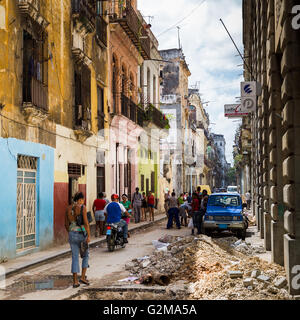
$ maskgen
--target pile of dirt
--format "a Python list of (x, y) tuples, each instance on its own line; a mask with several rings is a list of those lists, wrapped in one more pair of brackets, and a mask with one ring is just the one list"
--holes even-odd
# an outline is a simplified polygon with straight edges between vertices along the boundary
[(126, 270), (130, 271), (132, 275), (142, 279), (152, 274), (160, 274), (169, 277), (171, 281), (167, 288), (167, 292), (173, 295), (176, 299), (239, 300), (270, 300), (293, 299), (288, 293), (284, 267), (274, 264), (270, 264), (254, 256), (261, 248), (254, 247), (234, 237), (218, 239), (212, 239), (206, 236), (202, 235), (197, 237), (191, 236), (183, 238), (172, 239), (165, 237), (161, 239), (166, 241), (167, 247), (163, 251), (161, 246), (151, 256), (133, 260), (130, 264), (126, 265)]

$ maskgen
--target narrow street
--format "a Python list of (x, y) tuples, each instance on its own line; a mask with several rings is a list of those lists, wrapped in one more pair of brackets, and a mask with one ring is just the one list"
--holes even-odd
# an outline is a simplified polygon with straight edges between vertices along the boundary
[[(0, 299), (10, 304), (12, 300), (86, 300), (90, 303), (102, 300), (185, 300), (300, 300), (300, 0), (0, 0)], [(116, 244), (121, 246), (127, 243), (129, 229), (129, 242), (125, 248), (110, 252)], [(82, 270), (78, 269), (77, 254), (83, 255)]]
[[(166, 230), (163, 222), (134, 234), (125, 249), (118, 249), (113, 253), (108, 252), (105, 244), (99, 246), (90, 250), (90, 267), (88, 271), (88, 278), (91, 283), (90, 286), (81, 285), (77, 290), (72, 287), (72, 278), (70, 274), (71, 257), (63, 258), (29, 270), (13, 276), (7, 280), (7, 290), (0, 290), (0, 299), (7, 300), (60, 300), (65, 299), (82, 300), (95, 299), (108, 300), (131, 299), (143, 300), (152, 299), (197, 299), (233, 300), (260, 299), (293, 299), (288, 295), (286, 284), (275, 288), (275, 282), (284, 277), (284, 271), (282, 267), (269, 263), (270, 255), (265, 252), (261, 240), (257, 235), (257, 228), (252, 226), (248, 229), (246, 241), (239, 241), (230, 234), (216, 234), (211, 238), (202, 235), (198, 236), (191, 236), (191, 230), (187, 228)], [(135, 282), (152, 273), (155, 267), (162, 274), (166, 274), (170, 279), (169, 285), (146, 284), (141, 281)], [(170, 242), (168, 250), (156, 251), (152, 241), (158, 240)], [(258, 271), (257, 276), (264, 274), (267, 278), (261, 281), (253, 279), (245, 286), (253, 271)], [(232, 272), (242, 270), (242, 276), (231, 277), (228, 272)], [(135, 281), (128, 279), (134, 276)], [(231, 246), (236, 243), (236, 247)]]

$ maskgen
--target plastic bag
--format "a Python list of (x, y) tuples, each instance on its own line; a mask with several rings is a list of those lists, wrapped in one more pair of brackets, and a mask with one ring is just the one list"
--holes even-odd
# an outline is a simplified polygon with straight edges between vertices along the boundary
[(190, 219), (188, 226), (189, 229), (194, 229), (193, 219)]

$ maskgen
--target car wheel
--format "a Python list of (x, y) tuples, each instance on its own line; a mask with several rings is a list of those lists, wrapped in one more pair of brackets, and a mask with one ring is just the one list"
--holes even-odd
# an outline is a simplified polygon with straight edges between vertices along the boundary
[(211, 231), (206, 229), (205, 228), (204, 233), (205, 235), (209, 237), (211, 236)]

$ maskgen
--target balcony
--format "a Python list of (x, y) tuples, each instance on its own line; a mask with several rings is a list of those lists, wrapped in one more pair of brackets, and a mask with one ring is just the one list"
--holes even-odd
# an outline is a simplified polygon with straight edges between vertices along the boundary
[(142, 127), (143, 127), (144, 115), (144, 111), (140, 108), (133, 102), (127, 97), (123, 94), (121, 94), (121, 114), (137, 124)]
[(108, 23), (104, 20), (102, 16), (97, 16), (96, 21), (96, 37), (97, 41), (101, 47), (107, 48), (107, 29)]
[(20, 13), (24, 16), (29, 17), (41, 26), (42, 28), (46, 28), (49, 24), (49, 23), (41, 14), (40, 9), (40, 5), (41, 1), (39, 0), (18, 0), (17, 3)]
[(96, 14), (94, 2), (93, 0), (72, 0), (72, 13), (73, 19), (80, 22), (80, 23), (85, 29), (87, 33), (91, 33), (95, 31), (96, 19)]
[(48, 87), (40, 81), (32, 77), (29, 81), (25, 81), (23, 85), (23, 108), (22, 110), (26, 117), (26, 121), (32, 124), (37, 124), (44, 120), (49, 116), (48, 109)]
[(153, 106), (151, 105), (149, 105), (145, 113), (145, 120), (150, 121), (155, 124), (158, 128), (164, 129), (168, 129), (170, 128), (168, 119), (166, 118), (162, 112)]
[(126, 6), (127, 7), (123, 8), (119, 5), (119, 1), (112, 1), (112, 6), (110, 14), (110, 23), (119, 23), (128, 36), (134, 44), (137, 49), (140, 53), (144, 60), (148, 60), (152, 58), (150, 52), (151, 51), (150, 40), (149, 36), (147, 32), (143, 26), (143, 22), (139, 18), (136, 12), (132, 6), (130, 0), (126, 0)]
[(92, 136), (91, 127), (91, 111), (89, 108), (85, 108), (81, 105), (76, 105), (75, 108), (75, 112), (74, 131), (75, 135), (78, 141), (82, 143), (86, 141), (88, 138)]

